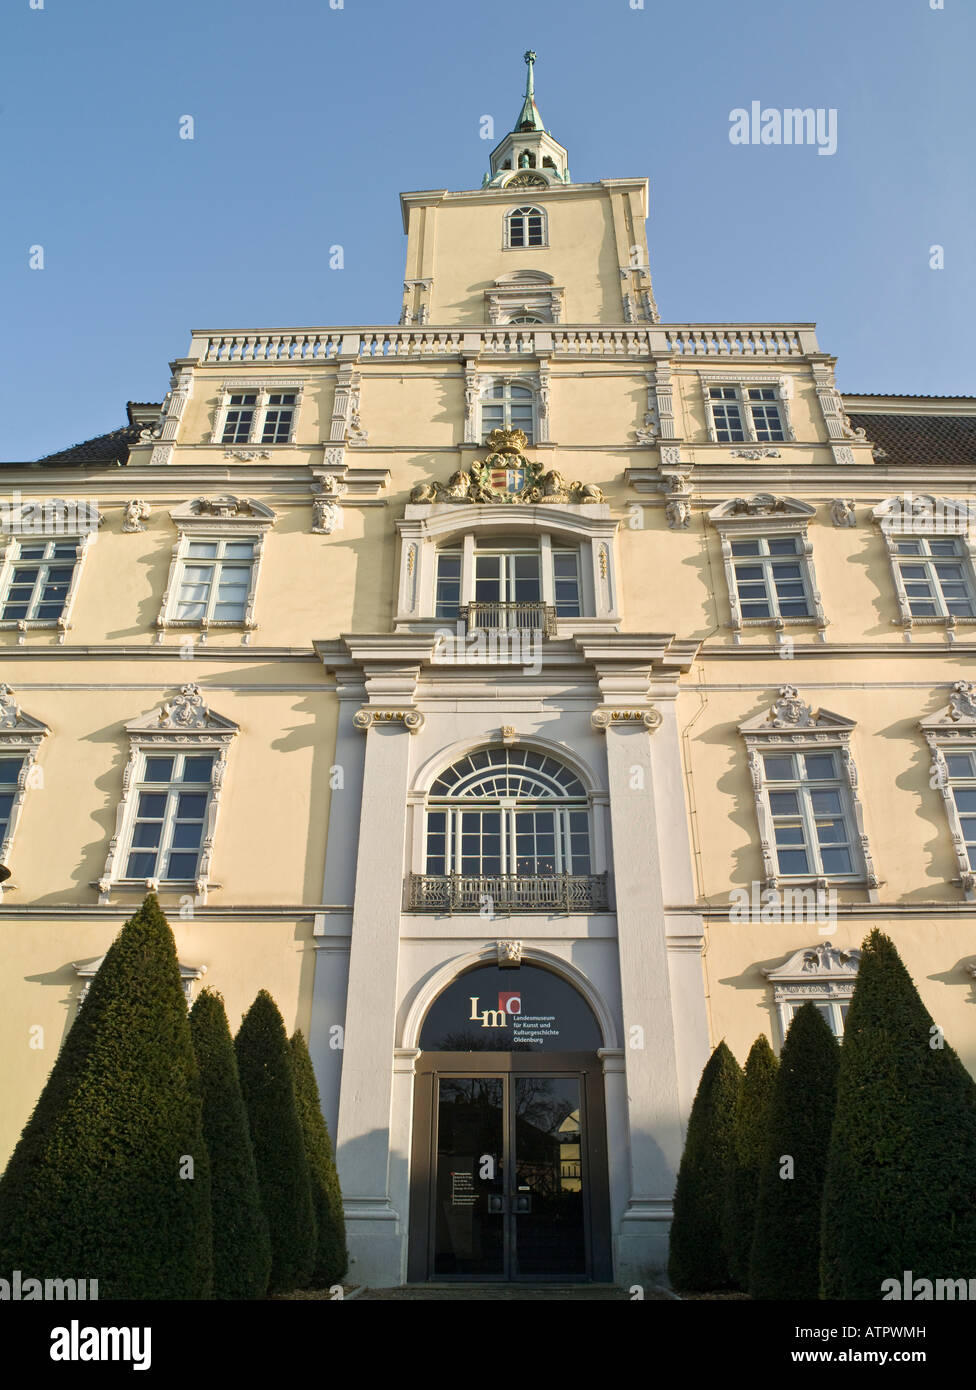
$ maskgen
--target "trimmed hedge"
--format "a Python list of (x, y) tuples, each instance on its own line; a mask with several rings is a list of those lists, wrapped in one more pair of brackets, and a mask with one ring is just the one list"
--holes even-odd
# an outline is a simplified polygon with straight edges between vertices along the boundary
[(668, 1271), (672, 1286), (679, 1291), (704, 1291), (725, 1289), (732, 1283), (724, 1241), (725, 1213), (734, 1172), (733, 1135), (742, 1071), (724, 1041), (718, 1045), (704, 1069), (690, 1115), (684, 1152), (680, 1164), (675, 1191)]
[(726, 1236), (730, 1273), (737, 1286), (743, 1290), (748, 1288), (750, 1256), (754, 1237), (759, 1181), (766, 1138), (769, 1108), (779, 1064), (766, 1035), (762, 1034), (754, 1042), (747, 1057), (734, 1130), (735, 1169), (727, 1213)]
[(836, 1099), (840, 1047), (826, 1020), (813, 1003), (805, 1003), (795, 1014), (782, 1050), (769, 1109), (767, 1133), (761, 1168), (748, 1287), (753, 1299), (817, 1299), (819, 1292), (820, 1229), (824, 1178)]
[(98, 1279), (98, 1299), (200, 1299), (210, 1297), (212, 1276), (210, 1166), (204, 1138), (199, 1080), (172, 932), (153, 894), (124, 926), (106, 954), (0, 1183), (0, 1270), (21, 1270), (24, 1277)]
[(302, 1129), (310, 1177), (317, 1229), (316, 1258), (311, 1280), (312, 1287), (328, 1287), (341, 1281), (348, 1267), (343, 1207), (331, 1140), (322, 1111), (319, 1093), (311, 1060), (303, 1034), (299, 1029), (292, 1037), (290, 1042), (297, 1108)]
[(246, 1015), (234, 1042), (241, 1088), (247, 1111), (261, 1199), (271, 1239), (272, 1261), (269, 1292), (286, 1292), (308, 1285), (315, 1265), (317, 1236), (309, 1172), (301, 1126), (298, 1117), (289, 1044), (281, 1015), (272, 997), (262, 989)]
[(221, 995), (204, 989), (190, 1012), (190, 1029), (199, 1069), (203, 1104), (203, 1128), (211, 1162), (211, 1199), (213, 1219), (213, 1298), (245, 1300), (263, 1297), (268, 1288), (271, 1266), (270, 1238), (261, 1202), (247, 1113), (240, 1088), (235, 1051)]
[(875, 928), (865, 940), (842, 1046), (836, 1114), (830, 1142), (824, 1195), (820, 1295), (829, 1299), (880, 1299), (885, 1279), (902, 1280), (905, 1271), (928, 1280), (970, 1277), (976, 1267), (976, 1085), (953, 1050), (943, 1042), (890, 938)]

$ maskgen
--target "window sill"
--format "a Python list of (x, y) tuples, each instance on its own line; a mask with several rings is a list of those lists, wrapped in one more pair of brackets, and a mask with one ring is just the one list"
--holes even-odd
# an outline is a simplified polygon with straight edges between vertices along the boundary
[(67, 630), (72, 625), (63, 618), (57, 619), (0, 619), (0, 630), (11, 631), (46, 630)]

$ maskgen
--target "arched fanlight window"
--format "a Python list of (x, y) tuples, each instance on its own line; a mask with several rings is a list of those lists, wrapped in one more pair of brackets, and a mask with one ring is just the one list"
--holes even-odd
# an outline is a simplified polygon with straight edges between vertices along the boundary
[(539, 315), (527, 314), (517, 314), (513, 315), (508, 319), (508, 323), (513, 325), (522, 324), (541, 324), (545, 321)]
[(545, 876), (560, 874), (586, 875), (591, 872), (590, 817), (587, 793), (577, 774), (555, 758), (529, 749), (504, 747), (478, 750), (457, 761), (437, 778), (427, 794), (426, 833), (426, 874), (431, 875), (461, 874), (481, 877), (502, 875)]
[(509, 247), (548, 247), (547, 216), (543, 209), (532, 206), (523, 206), (510, 211), (505, 215), (505, 245)]

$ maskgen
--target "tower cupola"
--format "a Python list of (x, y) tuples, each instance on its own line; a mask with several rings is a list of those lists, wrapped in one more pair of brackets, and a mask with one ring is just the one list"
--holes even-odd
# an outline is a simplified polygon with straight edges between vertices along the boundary
[(545, 128), (535, 100), (534, 77), (535, 52), (529, 50), (523, 55), (528, 71), (523, 103), (513, 129), (490, 154), (490, 171), (483, 180), (483, 187), (514, 188), (539, 188), (570, 183), (567, 150), (557, 142)]

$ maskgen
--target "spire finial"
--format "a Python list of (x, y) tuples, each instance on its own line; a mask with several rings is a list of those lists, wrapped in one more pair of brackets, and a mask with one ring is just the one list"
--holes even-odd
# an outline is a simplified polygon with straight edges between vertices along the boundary
[(535, 52), (531, 50), (527, 50), (524, 55), (524, 60), (528, 68), (526, 92), (526, 97), (530, 98), (534, 96), (534, 65), (537, 56)]

